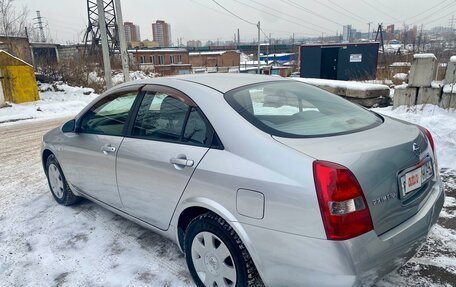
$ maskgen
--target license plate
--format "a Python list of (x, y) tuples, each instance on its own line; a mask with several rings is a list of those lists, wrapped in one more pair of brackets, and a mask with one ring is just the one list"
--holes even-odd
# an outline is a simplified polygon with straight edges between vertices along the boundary
[(402, 191), (404, 196), (415, 190), (420, 188), (424, 182), (433, 176), (433, 169), (432, 162), (429, 160), (419, 167), (413, 170), (408, 172), (403, 176), (401, 178), (401, 183)]

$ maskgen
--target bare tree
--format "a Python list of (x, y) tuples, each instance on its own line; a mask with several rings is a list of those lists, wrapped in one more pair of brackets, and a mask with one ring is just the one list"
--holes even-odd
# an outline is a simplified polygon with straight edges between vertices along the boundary
[(15, 0), (0, 0), (0, 34), (7, 37), (14, 36), (25, 36), (25, 29), (27, 21), (28, 11), (26, 5), (19, 10), (17, 10), (14, 4)]

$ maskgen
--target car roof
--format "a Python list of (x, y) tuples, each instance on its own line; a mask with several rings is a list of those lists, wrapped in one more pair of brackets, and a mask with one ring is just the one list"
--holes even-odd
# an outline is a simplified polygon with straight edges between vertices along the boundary
[(219, 73), (215, 73), (213, 74), (197, 74), (181, 76), (173, 77), (176, 79), (197, 83), (214, 89), (219, 91), (225, 93), (236, 88), (252, 84), (264, 82), (277, 81), (284, 80), (284, 78), (276, 76), (261, 75), (249, 74)]
[(154, 84), (168, 84), (172, 87), (176, 80), (189, 82), (203, 85), (216, 90), (224, 94), (225, 93), (236, 88), (256, 83), (276, 81), (282, 81), (287, 79), (277, 76), (262, 75), (231, 73), (215, 73), (213, 74), (193, 74), (176, 76), (145, 79), (125, 83), (117, 86), (109, 90), (112, 90), (135, 84), (141, 85)]

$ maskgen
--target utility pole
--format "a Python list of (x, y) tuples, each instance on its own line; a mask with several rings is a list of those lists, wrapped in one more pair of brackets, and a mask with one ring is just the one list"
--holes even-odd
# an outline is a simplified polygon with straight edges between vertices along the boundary
[(367, 25), (368, 23), (368, 42), (369, 42), (371, 37), (370, 36), (371, 26), (372, 22), (368, 22)]
[(118, 30), (117, 28), (119, 38), (120, 50), (121, 59), (124, 78), (124, 82), (126, 82), (130, 81), (129, 66), (129, 58), (127, 48), (126, 39), (125, 28), (123, 22), (123, 18), (122, 13), (121, 4), (120, 0), (115, 0), (115, 7), (117, 14), (117, 24)]
[(108, 89), (112, 87), (112, 75), (110, 59), (108, 42), (107, 29), (105, 19), (104, 0), (97, 0), (98, 16), (100, 32), (101, 33), (100, 38), (102, 46), (103, 61), (105, 77), (106, 87)]
[(257, 69), (257, 73), (260, 74), (260, 43), (261, 45), (260, 38), (260, 33), (261, 31), (260, 22), (259, 20), (257, 25), (258, 31), (258, 56)]
[(237, 32), (237, 42), (239, 46), (240, 44), (240, 31), (238, 27)]
[(423, 23), (420, 28), (420, 33), (418, 39), (418, 52), (420, 52), (420, 47), (422, 42), (423, 30)]
[(33, 19), (35, 19), (37, 20), (36, 25), (37, 23), (40, 33), (40, 41), (43, 43), (47, 42), (46, 41), (44, 30), (42, 18), (43, 20), (43, 17), (41, 17), (40, 12), (39, 10), (36, 11), (37, 17)]

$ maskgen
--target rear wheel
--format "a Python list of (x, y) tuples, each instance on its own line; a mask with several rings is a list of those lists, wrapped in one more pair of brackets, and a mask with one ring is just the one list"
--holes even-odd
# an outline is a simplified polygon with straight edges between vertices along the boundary
[(187, 264), (190, 272), (197, 286), (215, 287), (256, 286), (262, 286), (258, 273), (250, 256), (244, 245), (234, 230), (220, 217), (212, 213), (206, 213), (195, 218), (188, 226), (185, 236), (185, 251)]
[(50, 189), (52, 194), (54, 198), (58, 203), (66, 206), (71, 205), (79, 201), (80, 197), (76, 196), (69, 187), (64, 175), (58, 162), (54, 155), (51, 154), (47, 159), (46, 164), (46, 173)]

